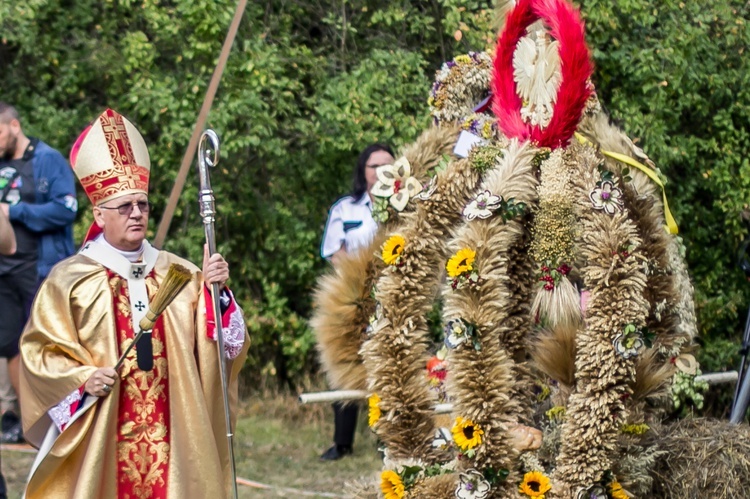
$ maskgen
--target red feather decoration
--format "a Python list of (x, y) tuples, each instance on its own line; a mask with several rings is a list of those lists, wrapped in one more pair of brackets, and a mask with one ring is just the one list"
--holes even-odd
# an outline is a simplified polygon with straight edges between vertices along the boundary
[[(556, 148), (567, 145), (576, 129), (591, 91), (588, 81), (593, 71), (589, 50), (585, 42), (585, 29), (578, 10), (564, 0), (519, 0), (515, 7), (506, 20), (505, 27), (498, 40), (495, 59), (492, 86), (493, 98), (493, 111), (497, 117), (499, 127), (507, 137), (533, 141), (540, 147)], [(560, 43), (559, 51), (562, 77), (554, 108), (552, 119), (546, 128), (531, 125), (523, 121), (521, 114), (522, 101), (516, 90), (516, 85), (513, 75), (513, 59), (517, 44), (524, 35), (527, 27), (541, 18), (550, 27), (550, 35)]]

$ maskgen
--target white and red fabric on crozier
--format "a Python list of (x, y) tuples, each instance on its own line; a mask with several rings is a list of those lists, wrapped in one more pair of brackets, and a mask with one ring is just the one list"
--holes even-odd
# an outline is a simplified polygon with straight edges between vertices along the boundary
[[(241, 311), (236, 302), (233, 294), (229, 288), (223, 288), (221, 299), (223, 303), (229, 302), (222, 314), (222, 332), (224, 336), (224, 345), (225, 357), (230, 360), (235, 359), (242, 351), (245, 342), (246, 326)], [(81, 406), (85, 392), (85, 387), (81, 386), (67, 396), (58, 404), (48, 411), (49, 416), (60, 432), (64, 431), (73, 416)], [(217, 342), (217, 332), (209, 290), (205, 288), (207, 325), (207, 338)]]

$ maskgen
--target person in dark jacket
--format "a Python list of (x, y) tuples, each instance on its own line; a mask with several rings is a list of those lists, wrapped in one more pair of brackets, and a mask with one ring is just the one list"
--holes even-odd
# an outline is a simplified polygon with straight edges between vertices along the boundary
[[(16, 243), (15, 254), (0, 257), (0, 357), (8, 358), (8, 369), (12, 386), (18, 393), (19, 365), (19, 338), (27, 320), (31, 304), (39, 285), (57, 262), (73, 254), (75, 250), (72, 227), (77, 211), (77, 204), (74, 176), (64, 157), (43, 141), (24, 135), (18, 111), (12, 106), (0, 101), (0, 210), (12, 225)], [(16, 414), (5, 413), (2, 420), (4, 430), (1, 439), (3, 443), (17, 443), (23, 441), (21, 424)]]

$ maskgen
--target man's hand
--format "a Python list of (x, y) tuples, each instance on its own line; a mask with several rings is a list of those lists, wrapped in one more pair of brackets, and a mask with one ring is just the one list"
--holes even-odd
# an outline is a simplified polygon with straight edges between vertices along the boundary
[(0, 255), (11, 255), (15, 253), (17, 248), (16, 245), (16, 237), (8, 215), (8, 205), (4, 203), (0, 203)]
[(221, 289), (229, 279), (229, 267), (227, 263), (220, 254), (216, 253), (209, 258), (208, 245), (204, 245), (203, 277), (206, 285), (210, 286), (216, 282), (219, 286)]
[(107, 396), (112, 390), (113, 385), (116, 383), (118, 377), (117, 373), (113, 367), (98, 368), (93, 375), (87, 380), (84, 386), (85, 391), (93, 396), (102, 397)]
[(8, 218), (9, 216), (9, 204), (5, 203), (0, 203), (0, 211), (2, 211), (5, 217)]

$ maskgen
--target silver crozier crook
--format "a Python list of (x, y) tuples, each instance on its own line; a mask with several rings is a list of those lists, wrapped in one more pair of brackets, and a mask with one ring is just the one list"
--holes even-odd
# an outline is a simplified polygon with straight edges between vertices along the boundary
[[(199, 199), (200, 203), (200, 214), (203, 221), (208, 249), (210, 257), (216, 253), (216, 247), (214, 226), (215, 218), (215, 206), (208, 168), (216, 166), (219, 160), (219, 138), (213, 130), (207, 129), (203, 133), (200, 139), (198, 156), (200, 183)], [(211, 287), (212, 301), (218, 344), (219, 365), (222, 384), (223, 397), (230, 463), (234, 499), (238, 499), (235, 462), (233, 448), (233, 434), (231, 424), (228, 391), (228, 383), (223, 332), (221, 323), (220, 292), (218, 283), (213, 283)]]

